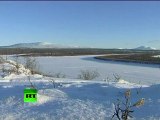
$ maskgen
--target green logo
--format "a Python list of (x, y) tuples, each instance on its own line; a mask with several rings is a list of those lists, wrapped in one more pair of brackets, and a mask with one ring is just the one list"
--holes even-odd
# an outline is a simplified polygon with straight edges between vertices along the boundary
[(28, 88), (24, 89), (24, 102), (37, 102), (37, 90), (32, 88)]

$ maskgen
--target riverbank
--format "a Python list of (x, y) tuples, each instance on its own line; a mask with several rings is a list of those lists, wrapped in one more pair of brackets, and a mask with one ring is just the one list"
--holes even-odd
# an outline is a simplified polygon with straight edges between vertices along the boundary
[(115, 54), (111, 55), (99, 56), (93, 57), (96, 59), (108, 61), (113, 61), (122, 62), (133, 63), (148, 64), (155, 64), (160, 65), (160, 58), (158, 57), (153, 57), (153, 55), (151, 54), (133, 54), (119, 55), (113, 55)]

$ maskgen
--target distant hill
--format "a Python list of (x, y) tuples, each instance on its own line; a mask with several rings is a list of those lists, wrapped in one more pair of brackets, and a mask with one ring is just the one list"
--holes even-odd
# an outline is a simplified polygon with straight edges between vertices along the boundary
[(33, 43), (21, 43), (8, 46), (1, 46), (1, 48), (78, 48), (80, 47), (74, 46), (66, 46), (58, 44), (49, 43), (45, 42), (37, 42)]
[(136, 48), (133, 49), (138, 50), (156, 50), (156, 48), (154, 48), (147, 46), (140, 46)]

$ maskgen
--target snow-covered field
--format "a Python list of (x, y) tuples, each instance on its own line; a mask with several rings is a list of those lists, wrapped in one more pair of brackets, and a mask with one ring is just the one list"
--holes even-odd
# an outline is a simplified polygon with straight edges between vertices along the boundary
[[(43, 68), (43, 71), (63, 72), (71, 78), (56, 78), (46, 77), (38, 74), (30, 75), (31, 80), (38, 90), (38, 103), (23, 103), (23, 92), (24, 88), (30, 84), (27, 78), (29, 71), (21, 65), (19, 75), (3, 73), (4, 72), (0, 71), (1, 75), (0, 80), (0, 120), (48, 120), (110, 120), (114, 112), (114, 103), (118, 98), (123, 100), (125, 91), (131, 88), (131, 102), (133, 103), (141, 98), (145, 98), (145, 103), (142, 107), (134, 108), (133, 119), (140, 120), (160, 120), (160, 92), (159, 75), (160, 71), (157, 66), (147, 65), (126, 64), (110, 62), (102, 62), (95, 60), (91, 58), (93, 56), (78, 56), (74, 57), (39, 57), (38, 60)], [(85, 80), (75, 79), (80, 69), (97, 69), (101, 74), (101, 78), (94, 80), (89, 81)], [(111, 75), (114, 73), (119, 73), (122, 77), (119, 81), (115, 82), (114, 81), (106, 82), (101, 79), (106, 75)], [(10, 63), (0, 64), (1, 69), (3, 67), (7, 69), (14, 68), (14, 62), (10, 61)], [(52, 82), (50, 82), (53, 78), (56, 84), (56, 88), (54, 88)], [(142, 84), (137, 84), (140, 80)], [(152, 83), (157, 83), (153, 85), (148, 85)], [(72, 76), (70, 75), (75, 74)]]

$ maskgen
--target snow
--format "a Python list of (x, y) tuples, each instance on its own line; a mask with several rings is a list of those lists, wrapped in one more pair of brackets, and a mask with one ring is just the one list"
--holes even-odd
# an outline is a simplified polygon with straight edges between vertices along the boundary
[(146, 46), (140, 46), (136, 48), (133, 49), (142, 50), (155, 50), (157, 49), (152, 47)]
[(63, 45), (54, 43), (42, 42), (36, 42), (34, 43), (24, 43), (14, 44), (9, 46), (5, 46), (3, 47), (16, 48), (78, 48), (76, 47), (67, 45)]
[(156, 56), (152, 56), (155, 57), (160, 57), (160, 55), (154, 55)]
[[(149, 85), (147, 84), (140, 84), (133, 82), (131, 82), (126, 79), (122, 79), (122, 78), (117, 81), (113, 80), (108, 82), (99, 79), (91, 80), (84, 80), (72, 78), (55, 78), (43, 76), (38, 74), (30, 75), (30, 71), (25, 69), (23, 65), (21, 65), (18, 76), (16, 73), (8, 74), (4, 73), (1, 70), (0, 72), (2, 76), (0, 79), (0, 120), (16, 120), (20, 119), (27, 120), (41, 120), (39, 119), (48, 120), (106, 120), (111, 119), (114, 112), (114, 104), (118, 98), (123, 100), (123, 95), (126, 90), (131, 89), (131, 102), (133, 103), (141, 98), (145, 98), (145, 104), (138, 108), (134, 108), (133, 119), (137, 120), (159, 120), (160, 118), (160, 84)], [(28, 76), (30, 76), (31, 81), (35, 86), (38, 90), (38, 102), (34, 103), (23, 103), (23, 90), (30, 85), (28, 80)], [(7, 69), (15, 67), (12, 60), (10, 63), (0, 64), (0, 67), (4, 65)], [(149, 74), (149, 69), (154, 70), (154, 68), (144, 66), (148, 71), (145, 71), (145, 75)], [(144, 68), (141, 65), (140, 69), (138, 66), (131, 66), (133, 67), (137, 67), (137, 71)], [(53, 84), (50, 80), (54, 80), (56, 88), (54, 88)], [(117, 69), (122, 66), (118, 64)], [(147, 78), (149, 76), (143, 76), (143, 78)], [(7, 76), (3, 77), (3, 75), (4, 74)], [(61, 64), (61, 68), (64, 64)], [(114, 69), (112, 65), (112, 69)], [(142, 69), (140, 73), (142, 73)]]

